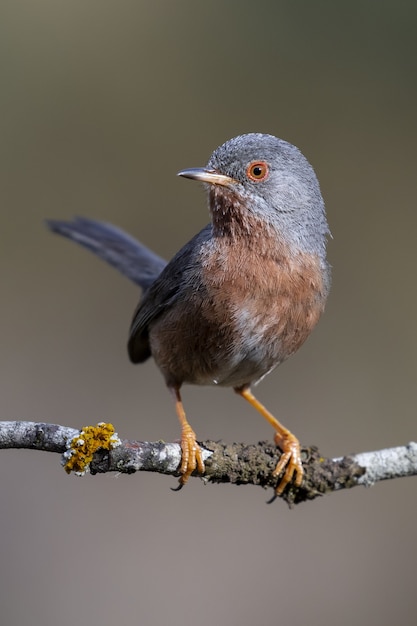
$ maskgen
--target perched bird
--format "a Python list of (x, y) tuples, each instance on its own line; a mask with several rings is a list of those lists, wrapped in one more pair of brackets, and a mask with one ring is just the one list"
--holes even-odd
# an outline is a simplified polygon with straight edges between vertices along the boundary
[(299, 440), (252, 395), (251, 387), (296, 351), (308, 337), (323, 311), (330, 286), (330, 270), (326, 258), (326, 243), (329, 231), (318, 181), (311, 165), (296, 147), (271, 135), (252, 133), (232, 138), (214, 151), (206, 167), (181, 170), (179, 176), (203, 182), (207, 190), (211, 222), (189, 241), (168, 264), (143, 245), (111, 225), (79, 218), (72, 222), (48, 221), (50, 229), (91, 249), (143, 288), (144, 293), (134, 314), (128, 342), (128, 352), (132, 362), (139, 363), (153, 356), (175, 401), (176, 410), (181, 426), (181, 445), (182, 453), (180, 487), (194, 471), (204, 472), (202, 453), (184, 410), (180, 390), (184, 383), (231, 387), (254, 407), (274, 427), (276, 444), (283, 452), (273, 474), (281, 477), (275, 490), (278, 496), (293, 478), (295, 486), (301, 486), (303, 475)]

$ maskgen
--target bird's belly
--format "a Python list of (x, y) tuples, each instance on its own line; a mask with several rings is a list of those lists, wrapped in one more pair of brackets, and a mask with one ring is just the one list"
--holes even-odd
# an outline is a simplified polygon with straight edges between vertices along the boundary
[(254, 300), (250, 295), (236, 302), (236, 292), (231, 302), (223, 301), (220, 311), (215, 307), (200, 303), (197, 308), (191, 300), (184, 307), (183, 315), (172, 316), (168, 314), (158, 321), (152, 329), (150, 337), (152, 353), (168, 384), (179, 385), (186, 383), (204, 385), (216, 385), (237, 387), (258, 381), (297, 350), (305, 340), (318, 319), (322, 306), (312, 306), (312, 302), (290, 298), (271, 299), (259, 306), (259, 294)]
[(216, 384), (236, 387), (257, 381), (295, 352), (306, 339), (317, 322), (324, 307), (327, 292), (323, 285), (322, 269), (318, 258), (309, 256), (298, 257), (291, 263), (273, 259), (263, 259), (261, 267), (257, 255), (241, 255), (237, 272), (236, 259), (232, 258), (229, 250), (229, 255), (220, 255), (215, 266), (208, 264), (204, 265), (203, 287), (189, 292), (188, 297), (175, 304), (175, 311), (169, 310), (156, 321), (150, 332), (151, 351), (168, 384), (179, 385), (185, 382), (196, 384)]

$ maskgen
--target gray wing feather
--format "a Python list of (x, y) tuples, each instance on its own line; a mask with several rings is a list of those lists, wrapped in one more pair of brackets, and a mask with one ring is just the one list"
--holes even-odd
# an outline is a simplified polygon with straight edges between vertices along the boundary
[(130, 330), (128, 345), (129, 358), (135, 363), (142, 362), (150, 356), (148, 334), (149, 324), (161, 315), (176, 302), (179, 296), (185, 297), (184, 292), (188, 289), (191, 282), (190, 278), (195, 274), (196, 262), (202, 246), (211, 236), (212, 227), (210, 223), (184, 246), (172, 259), (144, 295), (135, 312)]

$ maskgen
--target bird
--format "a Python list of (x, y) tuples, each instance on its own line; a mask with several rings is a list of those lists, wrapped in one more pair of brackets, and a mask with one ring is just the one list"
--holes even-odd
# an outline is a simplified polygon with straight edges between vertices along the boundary
[(213, 152), (206, 166), (181, 170), (177, 176), (202, 182), (207, 192), (210, 222), (176, 253), (168, 263), (134, 238), (113, 225), (85, 218), (76, 218), (72, 221), (48, 220), (49, 229), (90, 249), (141, 287), (143, 292), (133, 316), (128, 339), (128, 353), (132, 363), (141, 363), (153, 357), (173, 398), (181, 429), (180, 489), (193, 473), (204, 474), (205, 468), (202, 451), (184, 410), (181, 391), (184, 384), (209, 385), (231, 388), (263, 416), (274, 430), (274, 441), (282, 453), (272, 475), (276, 478), (275, 496), (281, 495), (289, 484), (300, 487), (304, 476), (299, 439), (253, 395), (252, 388), (301, 347), (317, 323), (324, 309), (331, 282), (331, 269), (326, 257), (326, 246), (330, 233), (319, 183), (312, 166), (298, 148), (283, 139), (265, 133), (247, 133), (228, 140)]

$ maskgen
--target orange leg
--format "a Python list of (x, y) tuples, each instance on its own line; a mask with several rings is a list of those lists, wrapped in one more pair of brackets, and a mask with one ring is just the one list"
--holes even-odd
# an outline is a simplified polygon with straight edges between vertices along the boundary
[(300, 487), (301, 485), (304, 472), (301, 461), (301, 454), (299, 440), (275, 418), (255, 397), (248, 386), (242, 388), (235, 388), (235, 391), (253, 406), (271, 425), (275, 430), (274, 440), (276, 444), (282, 451), (282, 455), (273, 473), (275, 477), (284, 472), (283, 477), (276, 488), (275, 492), (277, 496), (281, 495), (286, 487), (291, 481), (296, 473), (294, 483), (296, 487)]
[(205, 470), (201, 449), (196, 440), (196, 435), (188, 422), (186, 416), (183, 406), (179, 388), (170, 388), (170, 391), (174, 394), (176, 411), (182, 428), (181, 435), (181, 445), (182, 457), (180, 471), (182, 475), (180, 479), (180, 487), (186, 483), (193, 472), (197, 469), (199, 473), (203, 474)]

